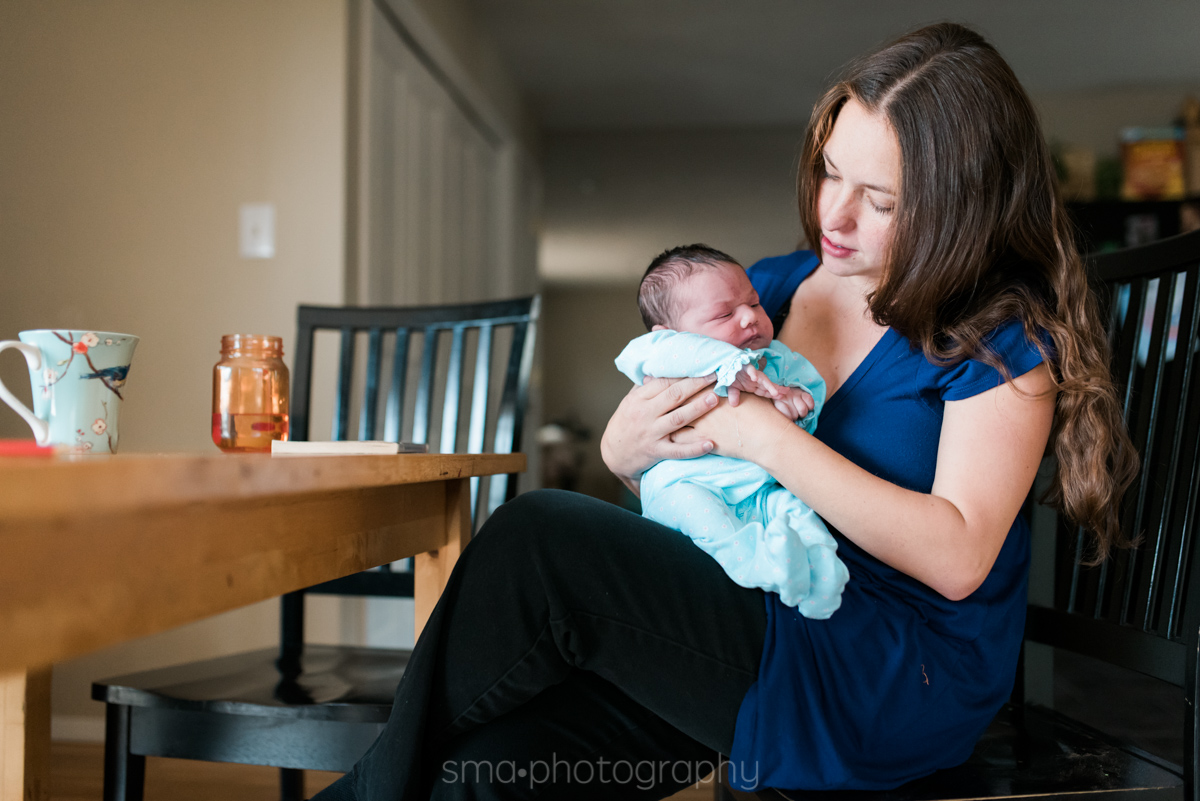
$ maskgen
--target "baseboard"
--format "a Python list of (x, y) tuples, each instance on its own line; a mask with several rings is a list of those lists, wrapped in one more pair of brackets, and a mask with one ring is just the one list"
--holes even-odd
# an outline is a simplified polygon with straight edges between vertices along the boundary
[(105, 726), (105, 720), (102, 716), (64, 715), (51, 715), (51, 740), (56, 741), (67, 741), (100, 743), (104, 742)]

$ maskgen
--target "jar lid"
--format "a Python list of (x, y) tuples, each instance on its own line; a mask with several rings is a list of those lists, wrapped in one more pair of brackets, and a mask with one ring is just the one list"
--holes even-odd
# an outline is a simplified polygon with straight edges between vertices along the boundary
[(221, 355), (251, 355), (271, 357), (281, 357), (283, 353), (283, 342), (282, 337), (277, 336), (253, 334), (230, 334), (222, 336), (221, 347)]

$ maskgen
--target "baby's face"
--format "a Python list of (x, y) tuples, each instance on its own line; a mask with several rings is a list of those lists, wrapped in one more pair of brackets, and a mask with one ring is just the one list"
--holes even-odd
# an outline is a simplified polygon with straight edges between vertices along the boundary
[(773, 325), (759, 302), (759, 297), (743, 270), (735, 265), (723, 265), (716, 268), (702, 268), (693, 273), (676, 289), (674, 318), (670, 328), (708, 336), (742, 348), (756, 349), (768, 347), (773, 337)]

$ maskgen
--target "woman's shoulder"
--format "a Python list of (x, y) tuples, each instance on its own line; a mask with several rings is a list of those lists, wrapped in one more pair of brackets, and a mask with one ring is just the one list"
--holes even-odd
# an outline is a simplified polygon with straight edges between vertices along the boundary
[(973, 357), (941, 370), (942, 400), (956, 400), (972, 396), (1003, 383), (1004, 377), (996, 366), (1001, 364), (1010, 377), (1018, 377), (1054, 357), (1053, 343), (1048, 333), (1040, 329), (1030, 333), (1023, 321), (1013, 318), (999, 325), (984, 337), (978, 352)]
[(773, 317), (791, 298), (799, 284), (813, 272), (820, 263), (818, 255), (812, 251), (798, 250), (789, 254), (767, 258), (757, 261), (747, 269), (747, 274), (759, 295), (761, 304), (769, 316)]

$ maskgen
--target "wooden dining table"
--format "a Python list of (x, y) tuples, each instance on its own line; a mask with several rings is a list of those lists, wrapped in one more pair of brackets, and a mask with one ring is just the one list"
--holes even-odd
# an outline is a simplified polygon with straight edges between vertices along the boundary
[(415, 554), (416, 631), (427, 619), (470, 532), (470, 478), (525, 470), (524, 454), (415, 454), (384, 456), (305, 456), (160, 454), (104, 457), (0, 458), (0, 801), (49, 801), (50, 673), (53, 663)]

